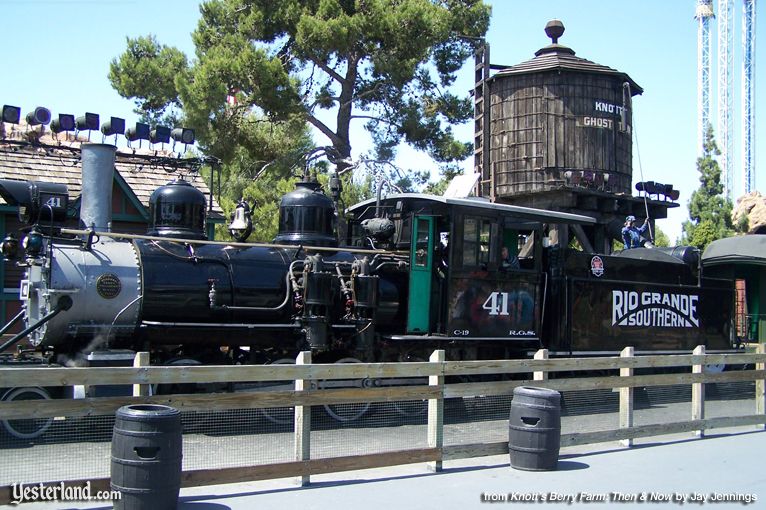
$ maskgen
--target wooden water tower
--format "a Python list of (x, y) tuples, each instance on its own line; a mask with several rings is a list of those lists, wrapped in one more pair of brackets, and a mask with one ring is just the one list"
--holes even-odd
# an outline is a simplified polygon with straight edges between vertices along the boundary
[[(679, 206), (665, 199), (647, 200), (632, 196), (632, 98), (644, 90), (625, 73), (576, 56), (573, 50), (558, 43), (565, 30), (561, 21), (553, 20), (546, 25), (545, 31), (552, 43), (536, 52), (534, 59), (512, 66), (490, 66), (499, 71), (490, 76), (488, 49), (477, 55), (475, 171), (481, 174), (478, 193), (494, 201), (591, 215), (599, 222), (587, 232), (578, 227), (573, 233), (587, 251), (610, 252), (611, 239), (618, 238), (626, 214), (645, 218), (647, 208), (652, 219), (667, 218), (667, 208)], [(568, 241), (570, 233), (565, 230), (557, 232)], [(485, 115), (485, 98), (489, 107)]]

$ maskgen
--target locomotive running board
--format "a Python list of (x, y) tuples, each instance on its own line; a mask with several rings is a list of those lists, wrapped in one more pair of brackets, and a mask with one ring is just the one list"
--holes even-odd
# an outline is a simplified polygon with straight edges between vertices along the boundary
[(387, 335), (382, 337), (389, 340), (398, 341), (431, 340), (432, 341), (504, 341), (523, 342), (532, 341), (539, 342), (539, 337), (534, 336), (516, 337), (489, 337), (445, 336), (423, 335)]
[(142, 321), (139, 327), (167, 327), (190, 328), (218, 328), (245, 329), (296, 329), (302, 326), (297, 323), (256, 324), (254, 323), (207, 323), (185, 322), (168, 322), (146, 321)]
[[(619, 356), (621, 351), (581, 351), (551, 350), (548, 356), (583, 357), (592, 357)], [(690, 354), (691, 350), (636, 350), (633, 354), (637, 356), (648, 355), (686, 355)], [(725, 354), (740, 353), (744, 351), (732, 348), (732, 349), (705, 350), (705, 354)]]

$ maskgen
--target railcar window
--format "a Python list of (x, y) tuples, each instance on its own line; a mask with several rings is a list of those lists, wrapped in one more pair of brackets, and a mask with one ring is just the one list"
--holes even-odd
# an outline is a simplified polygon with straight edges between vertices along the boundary
[(490, 222), (486, 220), (482, 220), (479, 241), (479, 263), (485, 265), (489, 262), (490, 244), (490, 238), (491, 226)]
[(505, 271), (523, 269), (532, 269), (534, 266), (535, 246), (535, 234), (534, 230), (515, 227), (517, 228), (503, 228), (501, 237), (502, 247), (500, 253), (500, 263), (499, 267), (501, 271)]
[(521, 236), (519, 235), (519, 231), (514, 229), (504, 229), (502, 237), (502, 247), (500, 253), (500, 260), (499, 267), (501, 271), (515, 270), (520, 268), (519, 258), (518, 256), (520, 249), (519, 245)]
[(429, 233), (429, 224), (428, 220), (422, 219), (417, 220), (417, 233), (415, 262), (417, 266), (425, 267), (427, 265), (428, 257)]
[(522, 268), (530, 269), (534, 267), (535, 241), (536, 236), (534, 231), (526, 231), (528, 232), (523, 232), (519, 235), (518, 246), (520, 263)]
[(491, 245), (491, 221), (474, 218), (465, 218), (463, 227), (463, 266), (486, 266), (489, 261)]
[(464, 222), (463, 237), (463, 266), (473, 266), (477, 265), (477, 242), (478, 220), (471, 218), (466, 218)]

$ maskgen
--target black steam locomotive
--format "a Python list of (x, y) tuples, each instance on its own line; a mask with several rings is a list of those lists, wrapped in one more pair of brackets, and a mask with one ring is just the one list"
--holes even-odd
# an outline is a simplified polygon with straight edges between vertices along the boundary
[[(0, 192), (7, 201), (19, 203), (22, 217), (30, 224), (23, 239), (25, 276), (20, 285), (24, 330), (0, 346), (1, 353), (23, 338), (53, 363), (100, 366), (130, 363), (136, 351), (151, 351), (153, 364), (283, 363), (310, 348), (317, 362), (389, 361), (424, 360), (436, 347), (447, 350), (447, 359), (518, 358), (547, 347), (553, 356), (605, 355), (633, 345), (637, 352), (688, 352), (701, 343), (712, 353), (734, 347), (734, 283), (730, 280), (710, 279), (701, 274), (698, 252), (691, 248), (633, 249), (612, 255), (587, 253), (551, 242), (548, 230), (552, 225), (589, 225), (595, 221), (587, 216), (493, 203), (481, 198), (450, 198), (420, 194), (396, 194), (359, 203), (346, 210), (344, 243), (338, 243), (336, 206), (315, 182), (303, 181), (281, 199), (278, 234), (271, 245), (206, 241), (205, 233), (206, 198), (182, 178), (158, 189), (150, 199), (150, 224), (146, 236), (107, 232), (109, 199), (93, 207), (85, 198), (89, 192), (84, 186), (80, 217), (94, 228), (79, 230), (64, 229), (68, 193), (63, 185), (1, 180)], [(50, 398), (43, 388), (11, 389), (10, 398)], [(5, 259), (13, 259), (19, 248), (10, 237), (3, 244)], [(17, 437), (36, 437), (45, 426), (26, 432), (8, 429)], [(111, 185), (111, 174), (99, 177), (105, 189)], [(352, 419), (360, 415), (355, 409), (338, 419)], [(83, 157), (83, 183), (98, 180), (87, 176)]]
[(694, 249), (632, 249), (613, 255), (592, 254), (549, 243), (545, 228), (553, 224), (591, 224), (590, 217), (494, 203), (480, 199), (401, 194), (364, 202), (347, 209), (347, 240), (339, 246), (334, 204), (315, 183), (302, 182), (281, 200), (279, 233), (271, 245), (204, 241), (205, 197), (182, 179), (161, 188), (152, 196), (148, 236), (132, 236), (103, 232), (74, 232), (56, 227), (55, 197), (64, 201), (65, 192), (45, 194), (50, 212), (24, 237), (26, 274), (21, 286), (26, 332), (32, 345), (68, 359), (107, 349), (152, 350), (156, 364), (180, 359), (202, 363), (267, 363), (311, 348), (318, 360), (331, 361), (349, 357), (370, 362), (421, 358), (435, 348), (446, 348), (449, 359), (521, 357), (544, 346), (557, 355), (616, 353), (629, 344), (639, 351), (687, 351), (702, 343), (711, 351), (732, 348), (734, 292), (732, 281), (709, 279), (700, 274), (698, 254)]

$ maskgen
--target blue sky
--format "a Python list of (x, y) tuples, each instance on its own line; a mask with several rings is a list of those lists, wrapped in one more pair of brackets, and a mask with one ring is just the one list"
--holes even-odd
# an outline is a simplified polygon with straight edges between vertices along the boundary
[[(574, 49), (578, 56), (624, 71), (645, 90), (643, 95), (634, 99), (634, 122), (639, 152), (634, 143), (634, 181), (642, 180), (638, 162), (639, 153), (644, 179), (672, 183), (681, 190), (681, 206), (659, 225), (674, 239), (687, 215), (685, 205), (698, 183), (696, 168), (696, 45), (695, 0), (576, 0), (494, 0), (491, 26), (487, 38), (490, 43), (493, 63), (512, 65), (533, 57), (536, 50), (549, 42), (542, 31), (547, 20), (561, 18), (567, 29), (560, 42)], [(190, 0), (0, 0), (4, 48), (0, 61), (4, 70), (0, 79), (0, 103), (20, 106), (25, 113), (39, 105), (48, 107), (54, 114), (94, 112), (104, 117), (112, 115), (134, 120), (132, 102), (117, 96), (106, 79), (110, 60), (125, 50), (125, 37), (155, 34), (161, 43), (176, 46), (192, 57), (194, 50), (190, 35), (199, 20), (198, 2)], [(735, 2), (735, 161), (735, 193), (740, 195), (739, 142), (740, 20), (741, 2)], [(766, 165), (766, 144), (760, 143), (766, 129), (764, 107), (757, 108), (756, 165)], [(456, 85), (458, 91), (466, 91), (472, 87), (473, 71), (466, 66)], [(756, 67), (756, 102), (764, 97), (766, 86), (763, 67)], [(407, 166), (427, 165), (423, 156), (403, 150), (400, 157), (418, 160), (405, 162)], [(756, 188), (763, 192), (766, 187), (766, 176), (762, 170), (757, 173)], [(471, 139), (471, 126), (464, 126), (457, 131), (467, 141)], [(755, 40), (766, 41), (762, 19)], [(317, 135), (317, 143), (327, 143)]]

